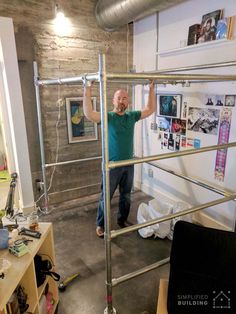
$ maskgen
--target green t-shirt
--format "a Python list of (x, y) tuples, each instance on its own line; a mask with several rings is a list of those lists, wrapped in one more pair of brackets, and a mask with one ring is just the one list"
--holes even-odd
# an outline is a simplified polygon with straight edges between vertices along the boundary
[(134, 127), (136, 122), (140, 119), (141, 115), (141, 111), (128, 111), (123, 115), (119, 115), (114, 112), (108, 112), (108, 122), (109, 144), (109, 160), (112, 161), (125, 160), (133, 158), (133, 147)]

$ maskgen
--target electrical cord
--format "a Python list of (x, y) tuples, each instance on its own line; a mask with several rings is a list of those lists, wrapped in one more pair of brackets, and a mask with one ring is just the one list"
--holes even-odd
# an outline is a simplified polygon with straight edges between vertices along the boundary
[[(59, 155), (60, 139), (59, 132), (59, 128), (61, 117), (61, 108), (64, 104), (64, 100), (61, 98), (60, 97), (60, 85), (58, 85), (58, 99), (56, 103), (58, 110), (57, 121), (55, 126), (56, 130), (56, 152), (55, 163), (58, 163)], [(43, 194), (39, 196), (39, 197), (35, 202), (35, 207), (36, 211), (41, 213), (45, 215), (46, 214), (48, 214), (52, 212), (52, 209), (51, 211), (47, 211), (43, 210), (40, 206), (37, 206), (37, 204), (42, 198), (45, 194), (44, 192)], [(56, 168), (56, 165), (54, 165), (53, 168), (50, 178), (49, 185), (47, 191), (48, 192), (49, 192), (52, 186), (54, 176)]]

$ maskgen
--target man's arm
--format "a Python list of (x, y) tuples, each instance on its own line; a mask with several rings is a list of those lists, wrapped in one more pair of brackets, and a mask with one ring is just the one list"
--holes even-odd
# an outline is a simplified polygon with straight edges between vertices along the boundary
[(98, 123), (101, 121), (100, 112), (94, 111), (91, 99), (91, 90), (92, 86), (86, 86), (84, 87), (83, 100), (83, 108), (84, 114), (88, 120), (92, 121), (93, 122)]
[(152, 113), (156, 111), (156, 103), (155, 90), (154, 81), (152, 81), (149, 86), (149, 93), (148, 100), (147, 104), (144, 109), (141, 110), (141, 115), (140, 119), (143, 119), (151, 115)]

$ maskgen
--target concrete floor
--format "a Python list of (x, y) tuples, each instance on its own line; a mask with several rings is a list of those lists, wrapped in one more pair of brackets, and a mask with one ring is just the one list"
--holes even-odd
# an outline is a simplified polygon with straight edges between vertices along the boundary
[[(105, 263), (105, 251), (104, 240), (97, 237), (95, 233), (95, 222), (97, 206), (97, 197), (92, 197), (86, 201), (81, 200), (78, 204), (74, 205), (69, 208), (55, 208), (52, 213), (41, 218), (41, 221), (53, 221), (55, 247), (57, 264), (57, 270), (63, 279), (77, 272), (81, 274), (67, 286), (66, 291), (60, 294), (60, 300), (58, 314), (103, 314), (106, 307), (106, 291), (105, 282), (106, 278)], [(171, 242), (167, 239), (164, 240), (151, 238), (145, 239), (141, 238), (137, 231), (129, 234), (118, 237), (112, 241), (112, 264), (113, 278), (129, 273), (156, 262), (169, 256)], [(156, 314), (158, 287), (160, 278), (167, 278), (169, 273), (169, 265), (165, 265), (157, 269), (125, 282), (113, 288), (113, 304), (118, 314)], [(138, 207), (141, 202), (147, 203), (151, 198), (140, 191), (132, 193), (132, 206), (129, 220), (136, 224), (136, 216)], [(116, 218), (118, 197), (114, 197), (112, 204), (112, 229), (120, 228), (116, 225)]]

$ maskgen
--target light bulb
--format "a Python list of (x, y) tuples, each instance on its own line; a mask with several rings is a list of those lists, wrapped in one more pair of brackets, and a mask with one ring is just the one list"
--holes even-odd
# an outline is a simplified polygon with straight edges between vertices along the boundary
[(66, 17), (65, 16), (63, 12), (62, 11), (58, 11), (56, 14), (56, 18), (58, 19), (62, 19)]
[(55, 10), (55, 14), (56, 16), (53, 23), (54, 25), (54, 29), (55, 33), (59, 36), (65, 36), (70, 34), (71, 32), (71, 28), (72, 26), (70, 20), (66, 17), (65, 16), (63, 12), (56, 3)]

